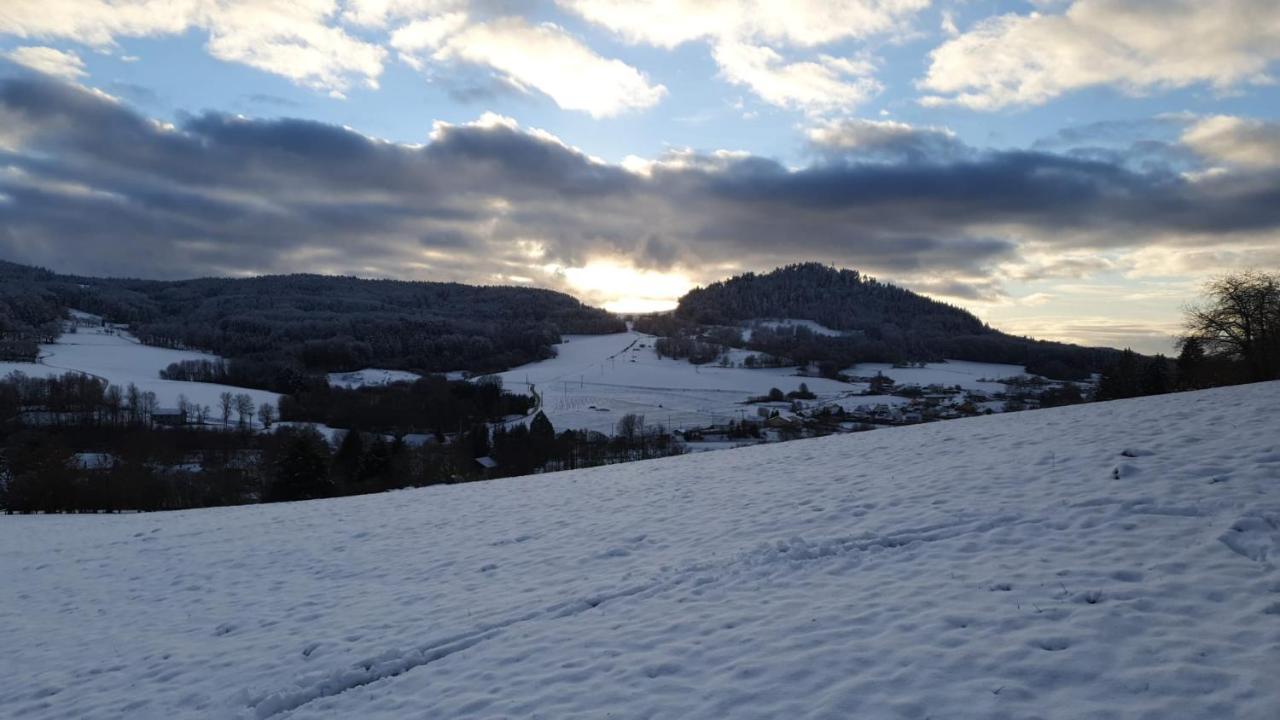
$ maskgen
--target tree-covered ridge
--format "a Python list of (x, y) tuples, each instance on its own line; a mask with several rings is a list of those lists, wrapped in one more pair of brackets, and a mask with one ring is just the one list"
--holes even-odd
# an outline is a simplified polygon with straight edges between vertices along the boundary
[[(706, 362), (715, 359), (723, 346), (740, 346), (797, 363), (816, 363), (830, 373), (860, 362), (914, 362), (950, 359), (1023, 365), (1030, 372), (1057, 379), (1082, 379), (1112, 364), (1119, 351), (1107, 348), (1089, 348), (1008, 335), (995, 330), (968, 311), (868, 277), (854, 270), (838, 269), (817, 263), (789, 265), (764, 274), (748, 273), (688, 292), (672, 315), (641, 318), (636, 328), (673, 339), (661, 346), (673, 349), (672, 355)], [(734, 328), (749, 320), (770, 318), (807, 319), (844, 333), (838, 336), (819, 335), (802, 326), (754, 329), (748, 341)]]
[(787, 265), (765, 274), (748, 273), (692, 290), (680, 299), (676, 315), (700, 324), (736, 324), (747, 320), (766, 318), (790, 318), (811, 320), (833, 329), (846, 331), (883, 332), (885, 324), (907, 333), (981, 334), (992, 331), (977, 317), (964, 310), (863, 275), (855, 270), (834, 268), (817, 263)]
[(0, 280), (23, 285), (22, 296), (38, 296), (52, 301), (54, 308), (75, 308), (101, 315), (109, 321), (128, 323), (139, 338), (150, 344), (199, 348), (246, 363), (265, 363), (304, 372), (334, 372), (372, 366), (430, 372), (464, 369), (478, 371), (502, 369), (550, 356), (561, 334), (596, 334), (625, 330), (620, 320), (603, 310), (592, 308), (563, 293), (532, 288), (363, 279), (314, 275), (267, 276), (241, 279), (216, 278), (170, 281), (69, 277), (6, 263), (0, 265)]
[(53, 275), (45, 271), (0, 261), (0, 361), (33, 361), (38, 353), (38, 344), (57, 336), (60, 330), (59, 320), (63, 313), (63, 304), (56, 294), (44, 286)]

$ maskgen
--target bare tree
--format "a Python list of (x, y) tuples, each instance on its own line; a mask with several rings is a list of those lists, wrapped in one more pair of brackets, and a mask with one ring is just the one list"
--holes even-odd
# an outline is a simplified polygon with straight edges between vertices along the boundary
[(275, 419), (275, 407), (269, 402), (264, 402), (259, 406), (258, 415), (264, 429), (269, 430)]
[(234, 400), (239, 424), (243, 427), (246, 423), (251, 425), (253, 416), (255, 411), (255, 406), (250, 395), (241, 393), (235, 396)]
[(104, 401), (108, 415), (112, 424), (118, 424), (120, 420), (122, 408), (124, 403), (123, 394), (120, 388), (115, 385), (110, 385), (107, 390), (104, 397)]
[(144, 423), (150, 425), (154, 416), (159, 408), (158, 398), (154, 392), (146, 391), (141, 394), (141, 418)]
[(221, 410), (221, 414), (224, 428), (228, 426), (230, 417), (234, 402), (233, 394), (225, 390), (219, 396), (219, 406)]
[(177, 409), (180, 415), (182, 425), (188, 422), (188, 417), (192, 411), (191, 404), (185, 394), (179, 394), (177, 401)]
[(131, 383), (127, 386), (125, 393), (128, 409), (128, 419), (131, 424), (140, 422), (142, 410), (142, 395), (138, 388), (135, 384)]
[(1210, 353), (1231, 358), (1245, 364), (1252, 380), (1266, 380), (1280, 378), (1280, 274), (1247, 271), (1222, 277), (1209, 282), (1205, 288), (1207, 299), (1205, 304), (1188, 308), (1186, 322), (1188, 332), (1182, 343), (1194, 337)]

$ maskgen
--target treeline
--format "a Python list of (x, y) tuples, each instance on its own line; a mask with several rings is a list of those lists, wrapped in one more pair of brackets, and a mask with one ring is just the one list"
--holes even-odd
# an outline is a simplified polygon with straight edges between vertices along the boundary
[(57, 296), (43, 287), (44, 274), (37, 270), (24, 268), (22, 272), (15, 272), (11, 275), (0, 275), (0, 361), (23, 362), (33, 362), (38, 355), (39, 343), (50, 342), (57, 337), (61, 329), (60, 319), (63, 314), (63, 308)]
[(492, 422), (510, 416), (523, 416), (530, 412), (536, 402), (533, 396), (505, 392), (499, 377), (489, 376), (475, 382), (450, 381), (439, 375), (429, 375), (414, 382), (352, 388), (319, 385), (281, 398), (279, 405), (281, 420), (322, 423), (333, 427), (360, 428), (390, 433), (431, 433), (441, 437), (477, 423)]
[(357, 431), (346, 432), (336, 446), (310, 426), (283, 426), (269, 433), (103, 425), (9, 426), (0, 443), (0, 511), (23, 513), (150, 511), (323, 498), (536, 473), (540, 471), (578, 468), (681, 453), (684, 448), (664, 430), (631, 423), (641, 431), (610, 438), (598, 433), (567, 431), (558, 434), (540, 414), (531, 425), (491, 431), (482, 424), (469, 429), (451, 443), (408, 443), (404, 437)]
[[(328, 497), (582, 467), (677, 454), (684, 449), (663, 427), (646, 425), (642, 416), (624, 416), (614, 437), (592, 432), (566, 431), (557, 434), (548, 419), (538, 412), (529, 424), (495, 422), (533, 409), (534, 397), (505, 393), (496, 378), (468, 384), (431, 376), (416, 382), (352, 390), (333, 388), (282, 398), (280, 408), (286, 420), (322, 422), (359, 429), (344, 432), (337, 449), (309, 425), (273, 425), (275, 410), (270, 404), (255, 408), (249, 395), (224, 393), (216, 408), (180, 402), (183, 419), (170, 427), (156, 422), (156, 396), (130, 385), (122, 389), (81, 373), (36, 378), (14, 373), (0, 380), (0, 509), (10, 512), (77, 512), (169, 510), (207, 506)], [(253, 419), (256, 412), (264, 431), (256, 431)]]
[(409, 282), (309, 275), (270, 276), (244, 279), (203, 279), (172, 282), (64, 276), (0, 261), (0, 349), (17, 359), (34, 357), (31, 341), (37, 328), (49, 330), (47, 341), (57, 336), (57, 321), (70, 307), (100, 315), (109, 321), (129, 324), (131, 332), (146, 344), (205, 350), (229, 359), (237, 384), (287, 393), (295, 391), (307, 376), (376, 366), (425, 373), (464, 369), (479, 372), (499, 370), (549, 357), (562, 334), (600, 334), (625, 330), (622, 320), (562, 293), (523, 287), (478, 287), (455, 283)]
[(1187, 333), (1178, 339), (1179, 354), (1173, 362), (1159, 355), (1144, 359), (1127, 349), (1106, 368), (1099, 386), (1098, 399), (1116, 399), (1261, 381), (1280, 380), (1280, 273), (1246, 271), (1217, 278), (1206, 283), (1203, 302), (1188, 309), (1185, 317)]
[[(1082, 380), (1113, 361), (1117, 351), (1101, 348), (1088, 348), (1006, 335), (991, 328), (965, 310), (865, 276), (853, 270), (841, 270), (815, 263), (785, 266), (767, 274), (749, 273), (688, 292), (671, 315), (639, 317), (635, 328), (667, 338), (662, 347), (667, 355), (703, 362), (713, 361), (725, 347), (741, 347), (800, 364), (817, 364), (825, 374), (862, 362), (901, 363), (950, 359), (1023, 365), (1032, 373), (1063, 380)], [(804, 326), (755, 326), (749, 341), (742, 341), (740, 326), (747, 321), (773, 318), (805, 319), (842, 332), (838, 335), (819, 334)]]

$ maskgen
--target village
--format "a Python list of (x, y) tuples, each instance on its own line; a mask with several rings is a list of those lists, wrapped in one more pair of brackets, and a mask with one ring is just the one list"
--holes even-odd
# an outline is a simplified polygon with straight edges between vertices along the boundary
[[(738, 420), (711, 424), (704, 427), (677, 429), (676, 433), (693, 451), (764, 442), (774, 442), (980, 416), (1091, 401), (1097, 382), (1054, 381), (1038, 376), (1025, 374), (999, 378), (980, 378), (975, 382), (948, 385), (941, 383), (898, 382), (890, 375), (878, 370), (874, 375), (844, 375), (840, 378), (857, 388), (835, 398), (814, 396), (803, 382), (797, 390), (787, 393), (774, 388), (768, 395), (747, 399)], [(914, 370), (914, 366), (903, 364), (897, 369)]]

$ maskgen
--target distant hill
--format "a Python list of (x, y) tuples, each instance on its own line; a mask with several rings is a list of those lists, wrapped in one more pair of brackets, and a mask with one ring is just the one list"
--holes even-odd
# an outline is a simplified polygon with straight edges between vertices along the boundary
[(865, 332), (882, 331), (887, 324), (904, 333), (979, 334), (992, 332), (982, 321), (967, 311), (866, 276), (855, 270), (839, 269), (817, 263), (806, 263), (786, 266), (765, 274), (748, 273), (692, 290), (680, 299), (676, 314), (699, 324), (735, 324), (758, 318), (791, 318), (812, 320), (832, 329)]
[[(569, 295), (542, 289), (515, 287), (480, 287), (453, 283), (376, 280), (314, 275), (267, 276), (241, 279), (212, 278), (175, 281), (161, 281), (67, 276), (16, 264), (0, 262), (0, 334), (8, 327), (16, 335), (56, 319), (68, 307), (98, 314), (111, 321), (129, 323), (134, 334), (149, 344), (195, 348), (271, 368), (270, 375), (346, 371), (369, 367), (422, 371), (499, 370), (550, 356), (562, 333), (595, 334), (625, 330), (622, 321), (603, 310), (589, 307)], [(291, 390), (272, 379), (254, 384), (283, 392)]]
[[(789, 265), (764, 274), (748, 273), (692, 290), (681, 298), (672, 318), (676, 327), (736, 326), (754, 319), (788, 318), (812, 321), (845, 333), (837, 338), (814, 333), (803, 327), (757, 329), (745, 346), (803, 362), (822, 362), (845, 366), (858, 362), (933, 361), (951, 359), (1020, 364), (1032, 372), (1060, 379), (1077, 379), (1100, 370), (1114, 360), (1118, 352), (1108, 348), (1089, 348), (1008, 335), (993, 329), (970, 312), (866, 276), (855, 270), (839, 269), (817, 263)], [(665, 335), (674, 331), (660, 321), (651, 323)]]

